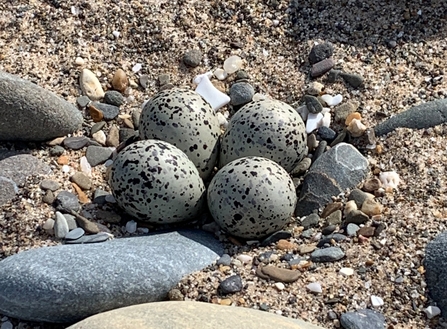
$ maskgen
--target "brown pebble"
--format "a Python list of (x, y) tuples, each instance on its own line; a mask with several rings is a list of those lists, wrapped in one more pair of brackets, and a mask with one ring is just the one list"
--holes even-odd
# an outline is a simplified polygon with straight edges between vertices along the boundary
[(263, 278), (267, 277), (270, 279), (275, 281), (288, 283), (296, 281), (299, 277), (300, 276), (300, 272), (299, 271), (280, 268), (279, 268), (275, 266), (266, 266), (264, 267), (258, 267), (256, 274), (258, 274), (258, 272), (259, 268), (261, 272), (264, 276), (265, 277), (260, 276)]
[(52, 204), (54, 202), (55, 198), (54, 194), (51, 190), (47, 190), (45, 193), (45, 194), (42, 199), (43, 202), (48, 204)]
[(79, 201), (83, 204), (91, 202), (90, 201), (90, 200), (87, 196), (82, 190), (76, 183), (72, 183), (72, 185), (76, 192), (78, 196)]
[(348, 126), (349, 126), (352, 120), (354, 119), (361, 120), (361, 114), (358, 112), (352, 112), (354, 113), (350, 113), (347, 117), (345, 121), (345, 125)]
[(280, 250), (292, 250), (296, 248), (297, 247), (296, 244), (293, 243), (289, 241), (284, 239), (280, 239), (277, 243), (276, 248)]
[(232, 300), (228, 298), (220, 300), (219, 304), (222, 305), (226, 306), (230, 306), (232, 304)]
[(92, 189), (91, 188), (92, 185), (91, 180), (85, 173), (81, 172), (77, 172), (72, 176), (70, 177), (70, 181), (78, 185), (81, 189), (86, 190)]
[(65, 138), (66, 137), (60, 137), (56, 138), (46, 143), (47, 145), (52, 146), (58, 145), (62, 144), (62, 143)]
[(334, 202), (329, 204), (324, 208), (324, 209), (320, 217), (323, 218), (325, 218), (334, 212), (338, 210), (342, 209), (343, 205), (342, 202)]
[(381, 181), (376, 177), (373, 178), (368, 180), (363, 184), (363, 190), (367, 192), (373, 192), (379, 189), (382, 185)]
[(301, 245), (299, 248), (299, 252), (301, 255), (313, 252), (316, 248), (316, 245)]
[(241, 246), (244, 244), (239, 241), (239, 240), (232, 236), (228, 236), (228, 239), (229, 241), (237, 246)]
[(110, 129), (109, 130), (108, 135), (106, 139), (106, 144), (107, 146), (118, 147), (119, 143), (119, 129), (116, 125), (112, 125)]
[(331, 58), (327, 58), (323, 60), (312, 65), (311, 71), (311, 75), (313, 78), (321, 76), (332, 69), (334, 67), (335, 63), (333, 59)]
[(130, 119), (126, 118), (122, 120), (124, 121), (123, 122), (126, 126), (127, 127), (133, 129), (135, 129), (133, 122)]
[(172, 289), (171, 289), (168, 294), (168, 299), (171, 301), (183, 301), (185, 296), (183, 295), (179, 289), (174, 289), (176, 288)]
[(92, 105), (89, 105), (88, 110), (89, 108), (90, 117), (91, 115), (92, 119), (94, 122), (98, 122), (102, 121), (104, 116), (102, 111), (98, 109)]
[(368, 227), (364, 226), (366, 227), (362, 227), (357, 231), (357, 235), (366, 237), (370, 237), (374, 236), (375, 228), (370, 226)]
[(112, 79), (112, 81), (111, 83), (113, 88), (118, 91), (122, 93), (126, 90), (129, 85), (129, 82), (126, 74), (122, 69), (118, 69), (115, 73)]
[(363, 203), (361, 209), (362, 212), (369, 216), (378, 215), (380, 215), (381, 214), (383, 210), (383, 206), (378, 202), (372, 199), (366, 199)]
[(62, 155), (57, 159), (57, 163), (60, 165), (67, 165), (69, 162), (68, 157), (66, 155)]
[(101, 231), (97, 225), (85, 217), (80, 215), (74, 211), (70, 209), (63, 209), (66, 211), (70, 214), (74, 216), (78, 225), (85, 230), (86, 233), (93, 234), (99, 233)]
[(374, 265), (374, 261), (369, 259), (367, 261), (366, 259), (365, 265), (369, 267), (370, 266)]

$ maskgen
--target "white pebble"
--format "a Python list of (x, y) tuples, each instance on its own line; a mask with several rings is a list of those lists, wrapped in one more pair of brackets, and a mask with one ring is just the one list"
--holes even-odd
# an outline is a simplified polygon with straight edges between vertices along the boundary
[(113, 31), (112, 33), (115, 38), (118, 38), (120, 36), (120, 32), (116, 31)]
[(219, 90), (213, 85), (209, 79), (210, 72), (204, 74), (196, 76), (194, 82), (198, 84), (195, 91), (203, 97), (212, 107), (215, 111), (219, 109), (230, 102), (230, 97)]
[(76, 57), (75, 62), (76, 65), (80, 65), (78, 66), (84, 65), (85, 61), (82, 57)]
[(105, 145), (106, 143), (106, 136), (104, 132), (105, 131), (100, 130), (92, 134), (92, 138), (97, 142), (102, 145)]
[(343, 98), (341, 94), (337, 94), (336, 96), (330, 96), (332, 95), (324, 94), (326, 95), (322, 95), (321, 98), (328, 106), (335, 106), (341, 103), (343, 99)]
[(139, 72), (141, 70), (142, 66), (142, 64), (138, 63), (136, 64), (132, 67), (132, 71), (135, 73)]
[(233, 55), (226, 59), (223, 66), (225, 71), (229, 74), (231, 74), (241, 69), (243, 64), (242, 60), (239, 56)]
[(131, 220), (126, 223), (126, 231), (131, 234), (135, 233), (137, 229), (137, 223), (135, 221)]
[(227, 78), (228, 74), (226, 71), (220, 68), (214, 71), (214, 76), (219, 80), (223, 80)]
[(70, 172), (71, 167), (68, 165), (63, 165), (62, 168), (62, 172), (66, 173)]
[(435, 306), (428, 306), (424, 311), (426, 314), (428, 319), (432, 319), (442, 313), (441, 312), (440, 308), (439, 308)]
[(384, 305), (384, 303), (383, 299), (377, 296), (373, 295), (371, 297), (371, 302), (373, 307), (379, 307)]
[(110, 167), (113, 163), (114, 161), (110, 159), (108, 160), (104, 163), (105, 168), (106, 167)]
[(330, 127), (331, 119), (331, 114), (328, 112), (326, 112), (326, 114), (325, 112), (321, 121), (321, 126), (328, 127), (328, 128)]
[(370, 289), (371, 287), (371, 283), (372, 285), (371, 280), (367, 280), (369, 281), (366, 281), (364, 285), (366, 289)]
[(274, 285), (276, 289), (279, 289), (277, 290), (281, 291), (285, 289), (285, 285), (281, 282), (276, 282)]
[(83, 156), (82, 158), (81, 156), (80, 163), (81, 171), (85, 174), (90, 176), (91, 174), (92, 169), (90, 164), (85, 156)]
[(13, 329), (13, 324), (9, 321), (5, 321), (7, 322), (3, 322), (0, 328), (3, 329)]
[(217, 118), (219, 122), (219, 125), (224, 128), (226, 129), (228, 126), (228, 121), (221, 112), (217, 112)]
[(354, 274), (354, 270), (351, 268), (341, 268), (339, 272), (341, 275), (346, 276), (350, 276)]
[(312, 292), (317, 293), (322, 293), (322, 288), (320, 283), (316, 282), (313, 282), (309, 284), (305, 287)]
[(323, 116), (321, 113), (313, 114), (314, 113), (309, 113), (307, 118), (306, 125), (306, 133), (310, 134), (311, 132), (320, 127), (322, 122)]
[(240, 254), (242, 255), (238, 255), (237, 258), (239, 260), (243, 263), (246, 264), (252, 261), (253, 257), (252, 257), (248, 255)]
[(79, 14), (79, 9), (77, 7), (73, 6), (71, 6), (71, 13), (76, 16)]
[(382, 183), (384, 188), (390, 187), (392, 188), (397, 189), (398, 184), (400, 183), (400, 179), (399, 175), (395, 172), (394, 171), (390, 171), (388, 172), (381, 172), (379, 176), (379, 178)]

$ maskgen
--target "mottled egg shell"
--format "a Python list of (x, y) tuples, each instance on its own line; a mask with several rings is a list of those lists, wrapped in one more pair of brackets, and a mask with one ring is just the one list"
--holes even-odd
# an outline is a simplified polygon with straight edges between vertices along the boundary
[(212, 107), (198, 94), (191, 90), (176, 88), (172, 88), (158, 93), (144, 106), (140, 118), (139, 130), (141, 139), (156, 139), (165, 141), (177, 147), (185, 153), (197, 168), (201, 177), (205, 180), (209, 177), (216, 163), (219, 152), (219, 139), (221, 132), (218, 119)]
[(112, 165), (110, 181), (109, 182), (114, 196), (118, 205), (129, 214), (141, 220), (158, 224), (175, 223), (193, 219), (201, 209), (204, 201), (205, 193), (204, 184), (195, 166), (181, 150), (171, 144), (157, 140), (142, 140), (129, 145), (120, 152)]
[(230, 120), (229, 125), (222, 138), (219, 163), (219, 167), (222, 167), (233, 160), (247, 156), (261, 156), (272, 160), (276, 162), (289, 172), (294, 169), (299, 162), (307, 155), (307, 136), (304, 123), (300, 115), (289, 105), (281, 101), (268, 99), (250, 103), (244, 106), (237, 112), (233, 116)]
[(276, 163), (268, 159), (260, 157), (245, 157), (231, 162), (219, 170), (210, 183), (207, 194), (208, 207), (212, 216), (222, 229), (235, 236), (246, 239), (257, 239), (282, 229), (294, 213), (297, 200), (294, 184), (288, 173)]

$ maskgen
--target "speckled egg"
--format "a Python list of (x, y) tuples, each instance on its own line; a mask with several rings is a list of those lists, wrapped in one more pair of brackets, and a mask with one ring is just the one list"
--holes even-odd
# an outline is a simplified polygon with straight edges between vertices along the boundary
[(307, 136), (304, 123), (300, 115), (289, 105), (280, 101), (268, 99), (249, 103), (236, 112), (230, 120), (229, 125), (223, 136), (220, 153), (219, 168), (236, 159), (248, 156), (260, 156), (273, 160), (282, 166), (285, 170), (289, 172), (294, 169), (299, 162), (307, 155)]
[(204, 184), (195, 166), (181, 150), (171, 144), (157, 140), (144, 140), (135, 142), (122, 150), (117, 156), (112, 166), (110, 180), (109, 182), (114, 196), (118, 205), (129, 214), (141, 220), (157, 224), (175, 223), (193, 219), (201, 209), (204, 201), (205, 193)]
[(276, 163), (268, 159), (260, 157), (245, 157), (233, 161), (221, 168), (213, 178), (210, 183), (207, 194), (208, 207), (212, 216), (222, 229), (235, 236), (246, 239), (258, 239), (266, 236), (283, 228), (294, 213), (297, 200), (294, 184), (288, 173)]
[(218, 119), (212, 107), (198, 94), (191, 90), (176, 88), (172, 88), (158, 93), (144, 106), (140, 118), (139, 130), (141, 139), (156, 139), (165, 141), (177, 147), (185, 153), (197, 168), (201, 177), (206, 180), (210, 175), (216, 163), (219, 152), (219, 139), (221, 132)]

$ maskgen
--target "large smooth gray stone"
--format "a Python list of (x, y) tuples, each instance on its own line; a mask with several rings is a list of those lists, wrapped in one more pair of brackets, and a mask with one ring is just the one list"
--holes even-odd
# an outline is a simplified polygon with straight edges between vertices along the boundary
[(366, 176), (369, 170), (368, 161), (354, 146), (346, 143), (339, 143), (316, 160), (304, 178), (303, 186), (297, 204), (295, 213), (297, 217), (307, 216), (315, 210), (325, 206), (332, 200), (332, 196), (335, 196), (343, 192), (347, 189), (356, 187)]
[(34, 249), (11, 256), (0, 262), (0, 313), (9, 316), (25, 320), (63, 323), (78, 321), (94, 314), (126, 306), (163, 300), (167, 297), (168, 291), (176, 285), (183, 276), (202, 269), (218, 259), (223, 252), (223, 247), (214, 237), (203, 231), (185, 230), (175, 232), (155, 234), (147, 236), (117, 239), (99, 244), (66, 245)]
[(403, 112), (397, 114), (387, 119), (383, 122), (377, 125), (374, 130), (376, 136), (381, 136), (387, 134), (400, 127), (403, 127), (415, 129), (420, 129), (432, 127), (447, 122), (447, 99), (442, 99), (429, 102), (415, 106)]
[(72, 104), (68, 102), (49, 91), (17, 76), (0, 71), (0, 140), (25, 141), (44, 141), (69, 134), (79, 129), (83, 121), (82, 113)]
[(425, 276), (429, 295), (437, 304), (437, 305), (441, 310), (442, 317), (447, 318), (447, 231), (441, 233), (433, 240), (427, 244), (426, 248), (424, 266), (426, 271)]

